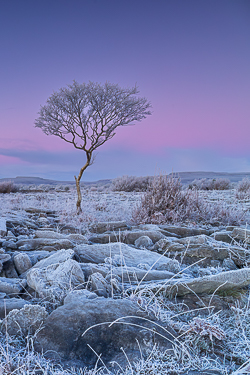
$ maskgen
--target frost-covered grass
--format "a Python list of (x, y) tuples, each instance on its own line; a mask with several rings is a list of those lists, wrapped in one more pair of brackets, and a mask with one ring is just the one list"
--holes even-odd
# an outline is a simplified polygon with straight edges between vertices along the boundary
[(89, 223), (100, 221), (115, 221), (124, 220), (130, 222), (132, 213), (140, 198), (141, 193), (107, 192), (100, 192), (89, 189), (83, 189), (82, 194), (82, 213), (76, 216), (76, 205), (77, 195), (75, 189), (71, 188), (68, 192), (20, 193), (10, 194), (6, 195), (0, 194), (0, 215), (9, 216), (14, 214), (22, 217), (26, 217), (25, 209), (32, 208), (55, 211), (59, 217), (59, 221), (58, 226), (59, 230), (66, 224), (80, 228), (86, 229)]
[[(176, 330), (179, 335), (179, 340), (184, 346), (177, 345), (172, 351), (160, 351), (155, 347), (150, 349), (148, 356), (133, 363), (128, 363), (128, 367), (115, 370), (97, 367), (91, 370), (82, 368), (75, 369), (66, 367), (48, 360), (42, 355), (35, 352), (32, 345), (32, 340), (15, 339), (2, 335), (0, 339), (0, 375), (18, 374), (57, 375), (61, 374), (70, 375), (104, 375), (109, 374), (132, 375), (174, 375), (182, 373), (190, 369), (201, 371), (208, 369), (213, 369), (224, 375), (236, 375), (237, 366), (245, 367), (246, 372), (238, 372), (238, 374), (250, 373), (245, 364), (250, 359), (250, 313), (248, 292), (239, 303), (236, 297), (234, 302), (230, 302), (231, 308), (225, 311), (213, 312), (212, 301), (208, 309), (204, 307), (192, 311), (186, 305), (170, 302), (159, 293), (154, 296), (144, 294), (140, 291), (136, 296), (141, 305), (154, 312), (159, 323), (168, 325)], [(80, 228), (87, 228), (88, 224), (93, 222), (104, 221), (124, 220), (130, 222), (132, 218), (133, 212), (140, 203), (144, 193), (134, 192), (95, 191), (95, 189), (83, 189), (82, 214), (76, 215), (76, 201), (77, 197), (75, 189), (71, 187), (68, 191), (56, 191), (0, 194), (0, 214), (6, 217), (15, 215), (21, 218), (29, 218), (28, 213), (24, 209), (35, 208), (56, 211), (59, 218), (58, 231), (66, 224)], [(249, 218), (250, 197), (242, 201), (237, 198), (237, 190), (206, 191), (202, 190), (198, 194), (206, 207), (215, 207), (213, 212), (217, 212), (216, 220), (220, 223), (219, 213), (222, 206), (227, 214), (241, 215), (242, 211), (246, 213), (245, 220)], [(189, 225), (198, 225), (190, 220)], [(103, 364), (98, 360), (98, 366)]]

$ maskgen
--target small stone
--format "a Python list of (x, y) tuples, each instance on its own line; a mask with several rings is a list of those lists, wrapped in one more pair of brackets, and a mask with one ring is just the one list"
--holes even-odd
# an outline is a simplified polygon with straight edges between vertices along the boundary
[(27, 284), (26, 280), (21, 279), (17, 278), (10, 278), (0, 277), (0, 292), (2, 292), (12, 296), (16, 294), (19, 294)]
[(9, 312), (8, 316), (4, 320), (1, 327), (2, 332), (5, 332), (7, 326), (7, 332), (11, 335), (18, 335), (26, 337), (29, 334), (34, 334), (37, 329), (41, 328), (42, 324), (45, 320), (47, 318), (48, 314), (45, 309), (45, 308), (39, 305), (31, 305), (27, 304), (19, 310), (15, 309)]
[(111, 291), (111, 287), (104, 278), (101, 273), (97, 272), (93, 274), (90, 277), (91, 288), (93, 292), (97, 294), (99, 296), (108, 297)]
[(237, 267), (234, 262), (231, 258), (227, 258), (223, 260), (222, 267), (226, 268), (230, 270), (237, 270)]
[(147, 236), (142, 236), (140, 237), (136, 240), (134, 244), (136, 248), (142, 249), (145, 248), (147, 249), (151, 247), (153, 244), (152, 240)]
[[(10, 311), (15, 309), (19, 309), (23, 308), (26, 304), (30, 304), (31, 303), (20, 298), (0, 298), (0, 319), (4, 319)], [(1, 295), (6, 293), (0, 293)]]
[(26, 253), (20, 253), (14, 256), (14, 262), (17, 272), (20, 274), (24, 273), (26, 271), (32, 267), (32, 265), (31, 261), (29, 257)]

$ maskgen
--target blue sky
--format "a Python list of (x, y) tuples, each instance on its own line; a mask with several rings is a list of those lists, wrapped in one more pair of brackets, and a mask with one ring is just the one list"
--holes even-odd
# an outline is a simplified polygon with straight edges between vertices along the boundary
[(55, 137), (45, 135), (33, 125), (40, 107), (52, 93), (76, 80), (80, 82), (93, 81), (103, 83), (108, 81), (127, 88), (137, 84), (142, 95), (152, 102), (152, 115), (134, 126), (118, 129), (116, 136), (99, 149), (95, 162), (84, 174), (83, 180), (94, 180), (125, 175), (154, 175), (158, 169), (165, 172), (198, 171), (222, 171), (231, 172), (250, 171), (250, 151), (249, 147), (250, 131), (250, 2), (246, 0), (212, 0), (208, 1), (192, 0), (66, 0), (24, 0), (1, 0), (0, 5), (0, 41), (1, 59), (0, 82), (0, 178), (24, 175), (72, 181), (85, 161), (85, 154)]

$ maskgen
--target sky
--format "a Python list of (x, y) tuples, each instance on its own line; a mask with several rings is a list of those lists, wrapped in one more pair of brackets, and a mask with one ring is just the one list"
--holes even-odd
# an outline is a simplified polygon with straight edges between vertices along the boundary
[(23, 176), (34, 176), (71, 182), (85, 163), (85, 153), (55, 136), (47, 136), (33, 124), (41, 107), (52, 93), (76, 81), (80, 83), (92, 81), (103, 84), (107, 81), (125, 87), (139, 86), (140, 96), (148, 98), (152, 105), (152, 115), (132, 126), (118, 128), (115, 136), (97, 150), (95, 162), (84, 173), (82, 180), (91, 181), (127, 175), (143, 176), (164, 173), (189, 171), (250, 172), (250, 0), (30, 0), (0, 0), (0, 178)]

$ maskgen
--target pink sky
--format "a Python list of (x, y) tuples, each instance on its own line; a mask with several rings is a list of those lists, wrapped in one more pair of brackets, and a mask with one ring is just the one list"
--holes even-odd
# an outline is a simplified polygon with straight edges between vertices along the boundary
[(134, 126), (118, 129), (116, 136), (99, 150), (96, 164), (86, 176), (93, 179), (115, 177), (122, 174), (153, 175), (156, 165), (166, 168), (166, 172), (195, 170), (226, 171), (250, 171), (250, 151), (249, 147), (250, 131), (250, 9), (249, 2), (244, 0), (227, 0), (204, 2), (197, 0), (163, 1), (128, 0), (124, 1), (107, 0), (105, 4), (101, 1), (74, 0), (74, 7), (70, 1), (59, 0), (38, 2), (13, 0), (2, 5), (0, 16), (0, 32), (3, 36), (1, 48), (3, 58), (1, 63), (0, 80), (0, 178), (26, 174), (61, 179), (70, 179), (81, 166), (85, 156), (61, 140), (44, 134), (33, 126), (41, 104), (44, 105), (49, 95), (73, 81), (86, 82), (90, 81), (119, 83), (122, 87), (133, 86), (136, 82), (142, 95), (152, 102), (152, 115)]

